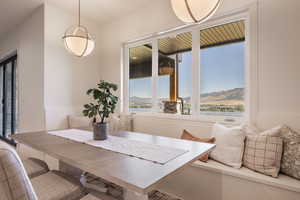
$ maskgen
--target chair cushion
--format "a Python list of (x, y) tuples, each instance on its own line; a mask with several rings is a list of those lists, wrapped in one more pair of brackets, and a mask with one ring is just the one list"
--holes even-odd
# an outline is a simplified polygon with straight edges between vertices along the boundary
[(47, 173), (37, 177), (33, 178), (32, 181), (33, 186), (39, 199), (44, 200), (72, 200), (79, 199), (85, 195), (85, 190), (78, 181), (77, 181), (71, 177), (69, 177), (61, 172), (57, 171), (51, 171)]
[(37, 200), (37, 198), (31, 183), (28, 177), (21, 161), (14, 149), (10, 146), (4, 142), (0, 142), (0, 200)]
[(47, 173), (49, 170), (48, 166), (44, 161), (34, 158), (27, 158), (29, 159), (22, 160), (23, 164), (28, 175), (30, 179), (35, 177)]
[(155, 190), (149, 193), (149, 200), (182, 200), (181, 198), (173, 196), (172, 195), (160, 192), (160, 191)]
[(99, 198), (94, 196), (94, 195), (89, 194), (87, 195), (81, 199), (79, 200), (102, 200)]

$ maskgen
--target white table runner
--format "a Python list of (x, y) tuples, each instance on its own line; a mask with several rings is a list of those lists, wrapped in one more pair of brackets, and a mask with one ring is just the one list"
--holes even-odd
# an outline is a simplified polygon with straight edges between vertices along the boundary
[(124, 154), (146, 160), (154, 162), (161, 164), (164, 164), (189, 151), (186, 150), (175, 148), (152, 144), (130, 139), (120, 137), (112, 136), (108, 136), (108, 140), (100, 141), (93, 140), (93, 133), (89, 131), (85, 131), (76, 129), (68, 129), (70, 130), (52, 131), (48, 132), (49, 134), (66, 138), (75, 141), (87, 144), (93, 146), (101, 148), (115, 152)]

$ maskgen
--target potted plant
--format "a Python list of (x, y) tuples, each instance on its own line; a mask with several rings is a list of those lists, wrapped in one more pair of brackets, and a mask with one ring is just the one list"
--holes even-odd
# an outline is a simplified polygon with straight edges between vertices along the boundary
[[(90, 89), (87, 91), (87, 95), (92, 96), (94, 100), (94, 102), (92, 103), (86, 104), (85, 103), (83, 112), (84, 116), (86, 116), (90, 118), (93, 118), (93, 124), (94, 140), (103, 140), (107, 139), (108, 129), (108, 123), (104, 120), (109, 117), (110, 114), (114, 113), (118, 99), (119, 98), (112, 93), (116, 91), (117, 91), (118, 88), (116, 84), (111, 83), (101, 80), (99, 84), (97, 84), (97, 88)], [(99, 116), (100, 121), (96, 121), (98, 116)]]

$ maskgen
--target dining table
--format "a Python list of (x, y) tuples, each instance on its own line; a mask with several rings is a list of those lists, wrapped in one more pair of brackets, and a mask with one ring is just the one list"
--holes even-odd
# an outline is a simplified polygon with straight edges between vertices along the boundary
[[(165, 147), (171, 154), (173, 149), (181, 152), (180, 154), (162, 162), (156, 162), (148, 159), (144, 159), (140, 157), (110, 150), (86, 143), (51, 134), (51, 131), (41, 131), (37, 132), (31, 132), (15, 134), (12, 138), (19, 144), (25, 145), (44, 153), (58, 160), (80, 169), (122, 187), (124, 191), (124, 200), (148, 200), (148, 193), (156, 189), (159, 184), (170, 176), (174, 176), (188, 165), (194, 162), (204, 155), (213, 150), (215, 144), (204, 143), (154, 135), (149, 134), (125, 131), (117, 131), (110, 133), (109, 137), (113, 137), (127, 143), (132, 141), (141, 145), (145, 144), (148, 148), (152, 146), (163, 149), (152, 156), (163, 157), (167, 154), (163, 151)], [(78, 132), (83, 129), (73, 129), (70, 134)], [(138, 152), (143, 150), (140, 145), (141, 150), (129, 147)]]

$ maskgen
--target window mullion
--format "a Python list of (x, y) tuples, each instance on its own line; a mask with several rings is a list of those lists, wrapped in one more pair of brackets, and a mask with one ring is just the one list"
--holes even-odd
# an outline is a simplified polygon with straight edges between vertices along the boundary
[(158, 40), (156, 39), (154, 39), (152, 43), (152, 111), (154, 112), (158, 112), (159, 108), (158, 107), (158, 97), (157, 93), (158, 89), (158, 63), (159, 59), (158, 50)]
[(200, 34), (199, 30), (194, 30), (192, 33), (192, 95), (191, 99), (192, 105), (192, 115), (199, 115), (200, 113)]
[(123, 94), (123, 105), (121, 105), (121, 110), (126, 113), (129, 113), (129, 100), (130, 96), (129, 91), (129, 55), (129, 47), (127, 46), (125, 46), (124, 57), (124, 61), (125, 61), (124, 65), (124, 69), (123, 74), (124, 72), (123, 79), (124, 77), (123, 85), (124, 83)]

